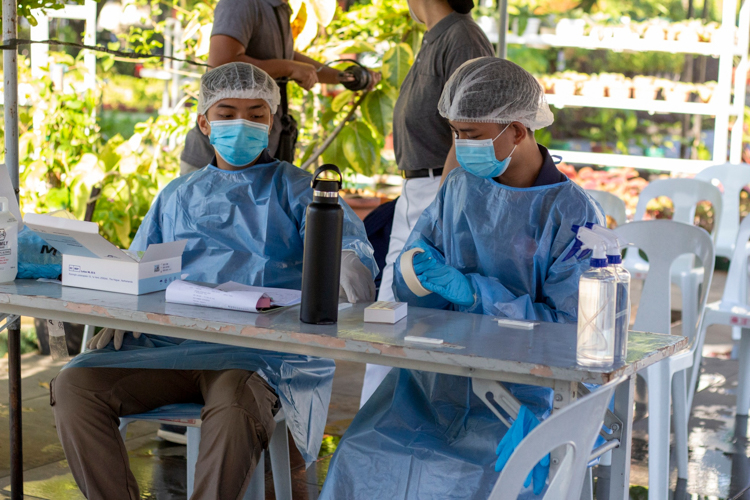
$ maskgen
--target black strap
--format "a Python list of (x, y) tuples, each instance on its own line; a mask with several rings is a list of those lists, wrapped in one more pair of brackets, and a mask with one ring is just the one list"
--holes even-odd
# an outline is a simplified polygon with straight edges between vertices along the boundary
[[(288, 115), (288, 101), (287, 88), (288, 78), (282, 78), (277, 80), (278, 86), (279, 84), (282, 116)], [(284, 30), (278, 10), (278, 7), (274, 7), (273, 9), (277, 22), (282, 43), (282, 59), (293, 59), (293, 54), (291, 58), (287, 58), (286, 51), (286, 39)]]

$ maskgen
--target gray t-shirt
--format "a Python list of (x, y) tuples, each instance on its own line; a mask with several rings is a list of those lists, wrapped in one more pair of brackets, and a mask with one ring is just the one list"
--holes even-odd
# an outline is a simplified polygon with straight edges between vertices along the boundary
[(448, 121), (438, 114), (438, 104), (444, 85), (455, 70), (465, 62), (474, 58), (494, 55), (492, 46), (484, 33), (468, 14), (459, 14), (454, 12), (443, 19), (424, 35), (422, 46), (401, 87), (400, 94), (395, 106), (393, 122), (394, 149), (398, 167), (402, 170), (413, 170), (442, 167), (453, 143)]
[[(232, 37), (246, 47), (245, 55), (259, 60), (279, 59), (293, 59), (294, 54), (293, 41), (290, 24), (291, 10), (288, 4), (280, 0), (220, 0), (215, 9), (212, 35), (224, 35)], [(214, 156), (214, 151), (207, 136), (202, 134), (197, 125), (187, 134), (184, 150), (181, 155), (181, 160), (198, 168), (208, 165)], [(276, 155), (281, 129), (281, 106), (278, 106), (269, 140), (269, 150), (272, 156)]]

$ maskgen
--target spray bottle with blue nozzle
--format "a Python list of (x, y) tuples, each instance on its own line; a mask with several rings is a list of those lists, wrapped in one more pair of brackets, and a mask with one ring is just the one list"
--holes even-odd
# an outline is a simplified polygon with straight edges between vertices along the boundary
[(577, 362), (582, 365), (599, 367), (612, 365), (614, 361), (615, 338), (616, 282), (615, 274), (608, 266), (606, 255), (607, 241), (591, 229), (582, 226), (577, 233), (577, 239), (582, 243), (581, 248), (592, 250), (593, 254), (590, 260), (590, 268), (581, 275), (579, 286), (578, 324), (577, 339)]
[(631, 275), (622, 265), (621, 249), (623, 244), (614, 232), (602, 226), (595, 225), (591, 228), (606, 241), (607, 246), (605, 251), (607, 256), (609, 267), (615, 274), (617, 291), (616, 300), (615, 323), (615, 346), (614, 359), (615, 363), (624, 362), (627, 356), (628, 331), (630, 316), (630, 296), (629, 291)]
[[(563, 261), (566, 261), (575, 256), (580, 251), (583, 244), (580, 240), (576, 238), (572, 247), (568, 254), (564, 257)], [(585, 226), (573, 225), (572, 224), (571, 229), (573, 233), (577, 235), (580, 228)], [(584, 251), (577, 257), (580, 261), (589, 255), (583, 255), (591, 252)], [(585, 225), (586, 228), (590, 229), (596, 224), (588, 222)]]

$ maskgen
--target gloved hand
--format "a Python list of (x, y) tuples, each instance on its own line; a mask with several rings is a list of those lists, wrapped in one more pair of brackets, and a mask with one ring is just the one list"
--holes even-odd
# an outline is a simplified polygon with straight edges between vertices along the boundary
[(419, 248), (425, 251), (414, 254), (412, 261), (415, 273), (418, 275), (423, 273), (428, 270), (437, 268), (441, 265), (444, 259), (438, 257), (438, 252), (428, 244), (422, 240), (418, 240), (412, 248)]
[[(114, 337), (114, 344), (115, 350), (119, 350), (122, 346), (126, 330), (117, 330), (110, 328), (104, 328), (91, 339), (87, 344), (87, 348), (92, 350), (95, 349), (101, 349), (107, 346)], [(140, 332), (132, 332), (134, 337), (137, 339), (142, 335)]]
[(452, 303), (462, 306), (470, 306), (475, 303), (474, 291), (469, 279), (464, 276), (459, 270), (445, 264), (439, 263), (435, 257), (431, 255), (423, 257), (429, 253), (426, 251), (423, 253), (416, 254), (413, 259), (415, 272), (419, 280), (423, 287), (431, 292), (436, 293)]
[(370, 302), (375, 300), (375, 286), (371, 271), (363, 264), (355, 252), (350, 250), (344, 250), (342, 254), (340, 281), (340, 292), (339, 297), (346, 300), (351, 303), (364, 302)]
[[(539, 421), (533, 413), (524, 405), (522, 405), (517, 418), (500, 442), (497, 448), (496, 453), (498, 457), (495, 467), (495, 471), (500, 472), (505, 466), (512, 454), (521, 442), (533, 429), (539, 425)], [(531, 484), (533, 478), (533, 488), (534, 494), (539, 495), (544, 488), (549, 473), (550, 461), (550, 457), (548, 453), (531, 471), (525, 481), (524, 486), (527, 487)]]

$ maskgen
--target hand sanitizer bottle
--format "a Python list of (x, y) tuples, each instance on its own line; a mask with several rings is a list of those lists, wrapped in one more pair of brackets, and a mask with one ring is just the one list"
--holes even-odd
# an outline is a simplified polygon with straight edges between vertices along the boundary
[(615, 363), (625, 362), (627, 355), (627, 348), (629, 325), (631, 309), (630, 292), (629, 294), (631, 275), (622, 265), (621, 249), (622, 243), (614, 232), (596, 224), (592, 229), (606, 240), (606, 252), (609, 268), (615, 273), (617, 293), (615, 317), (615, 348), (614, 359)]
[(14, 281), (17, 275), (18, 261), (17, 239), (18, 229), (18, 222), (10, 211), (10, 206), (7, 198), (0, 196), (0, 283), (6, 283)]
[(579, 294), (577, 348), (576, 357), (579, 364), (586, 366), (594, 366), (598, 367), (609, 366), (614, 363), (614, 337), (615, 321), (616, 281), (614, 272), (609, 268), (605, 252), (606, 244), (602, 238), (589, 228), (581, 227), (577, 234), (577, 238), (583, 243), (582, 248), (592, 250), (593, 254), (590, 260), (591, 268), (582, 274), (579, 284)]

